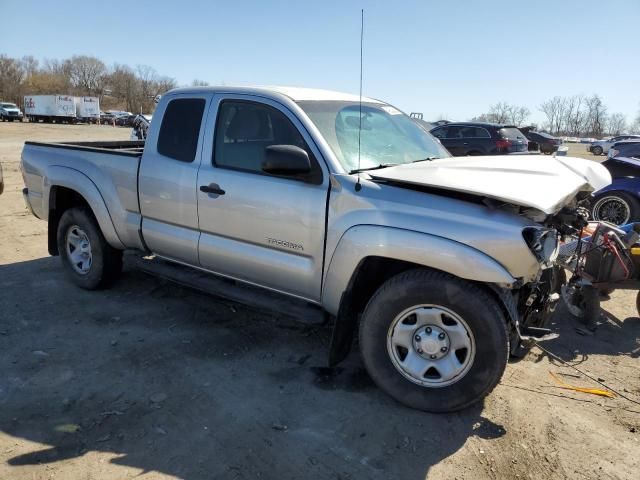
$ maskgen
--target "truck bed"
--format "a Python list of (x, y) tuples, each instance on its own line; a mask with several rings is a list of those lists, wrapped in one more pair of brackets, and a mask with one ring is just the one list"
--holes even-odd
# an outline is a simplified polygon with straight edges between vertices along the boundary
[(111, 226), (113, 243), (120, 243), (125, 247), (141, 249), (142, 245), (139, 233), (141, 216), (137, 190), (138, 170), (143, 153), (144, 141), (108, 141), (62, 142), (51, 143), (27, 141), (23, 150), (22, 157), (26, 187), (25, 194), (34, 214), (40, 218), (47, 219), (49, 214), (49, 204), (51, 197), (50, 184), (78, 191), (93, 208), (105, 208), (103, 217), (98, 215), (100, 221)]

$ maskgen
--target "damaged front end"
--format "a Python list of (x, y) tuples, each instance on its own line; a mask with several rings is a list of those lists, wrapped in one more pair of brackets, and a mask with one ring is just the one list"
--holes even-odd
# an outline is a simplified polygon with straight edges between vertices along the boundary
[(553, 339), (559, 336), (547, 328), (548, 322), (562, 296), (562, 288), (567, 282), (565, 266), (559, 257), (561, 245), (574, 238), (588, 223), (589, 211), (580, 206), (580, 201), (577, 197), (570, 205), (551, 215), (532, 209), (519, 208), (519, 214), (535, 221), (537, 225), (525, 228), (523, 232), (523, 238), (531, 251), (539, 262), (540, 268), (535, 278), (509, 291), (504, 292), (502, 296), (511, 318), (511, 354), (515, 357), (522, 357), (531, 349), (535, 342)]

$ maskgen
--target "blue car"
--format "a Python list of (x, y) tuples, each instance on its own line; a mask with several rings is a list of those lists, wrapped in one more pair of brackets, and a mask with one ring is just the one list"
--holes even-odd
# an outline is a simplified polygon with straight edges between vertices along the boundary
[(640, 159), (632, 157), (613, 157), (602, 163), (610, 172), (613, 180), (610, 185), (594, 193), (591, 203), (591, 213), (594, 220), (606, 221), (618, 225), (622, 225), (632, 222), (640, 222)]

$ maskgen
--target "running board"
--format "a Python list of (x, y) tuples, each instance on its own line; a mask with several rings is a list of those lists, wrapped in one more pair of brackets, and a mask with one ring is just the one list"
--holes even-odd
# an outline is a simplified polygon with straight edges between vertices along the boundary
[(327, 319), (324, 311), (318, 306), (304, 300), (277, 293), (266, 289), (222, 277), (197, 269), (172, 262), (153, 256), (144, 257), (136, 252), (126, 252), (124, 256), (125, 266), (142, 272), (218, 298), (223, 300), (235, 302), (277, 317), (286, 317), (306, 325), (320, 325), (325, 323)]

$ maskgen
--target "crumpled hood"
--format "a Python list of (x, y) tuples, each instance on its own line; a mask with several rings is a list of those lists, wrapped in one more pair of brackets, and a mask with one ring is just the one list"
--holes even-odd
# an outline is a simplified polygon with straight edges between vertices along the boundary
[(600, 164), (593, 161), (570, 157), (559, 157), (536, 155), (503, 155), (501, 156), (484, 156), (456, 157), (406, 164), (368, 172), (372, 178), (439, 188), (487, 197), (517, 205), (535, 208), (549, 214), (555, 213), (572, 200), (579, 191), (596, 191), (611, 183), (611, 176), (607, 169)]

